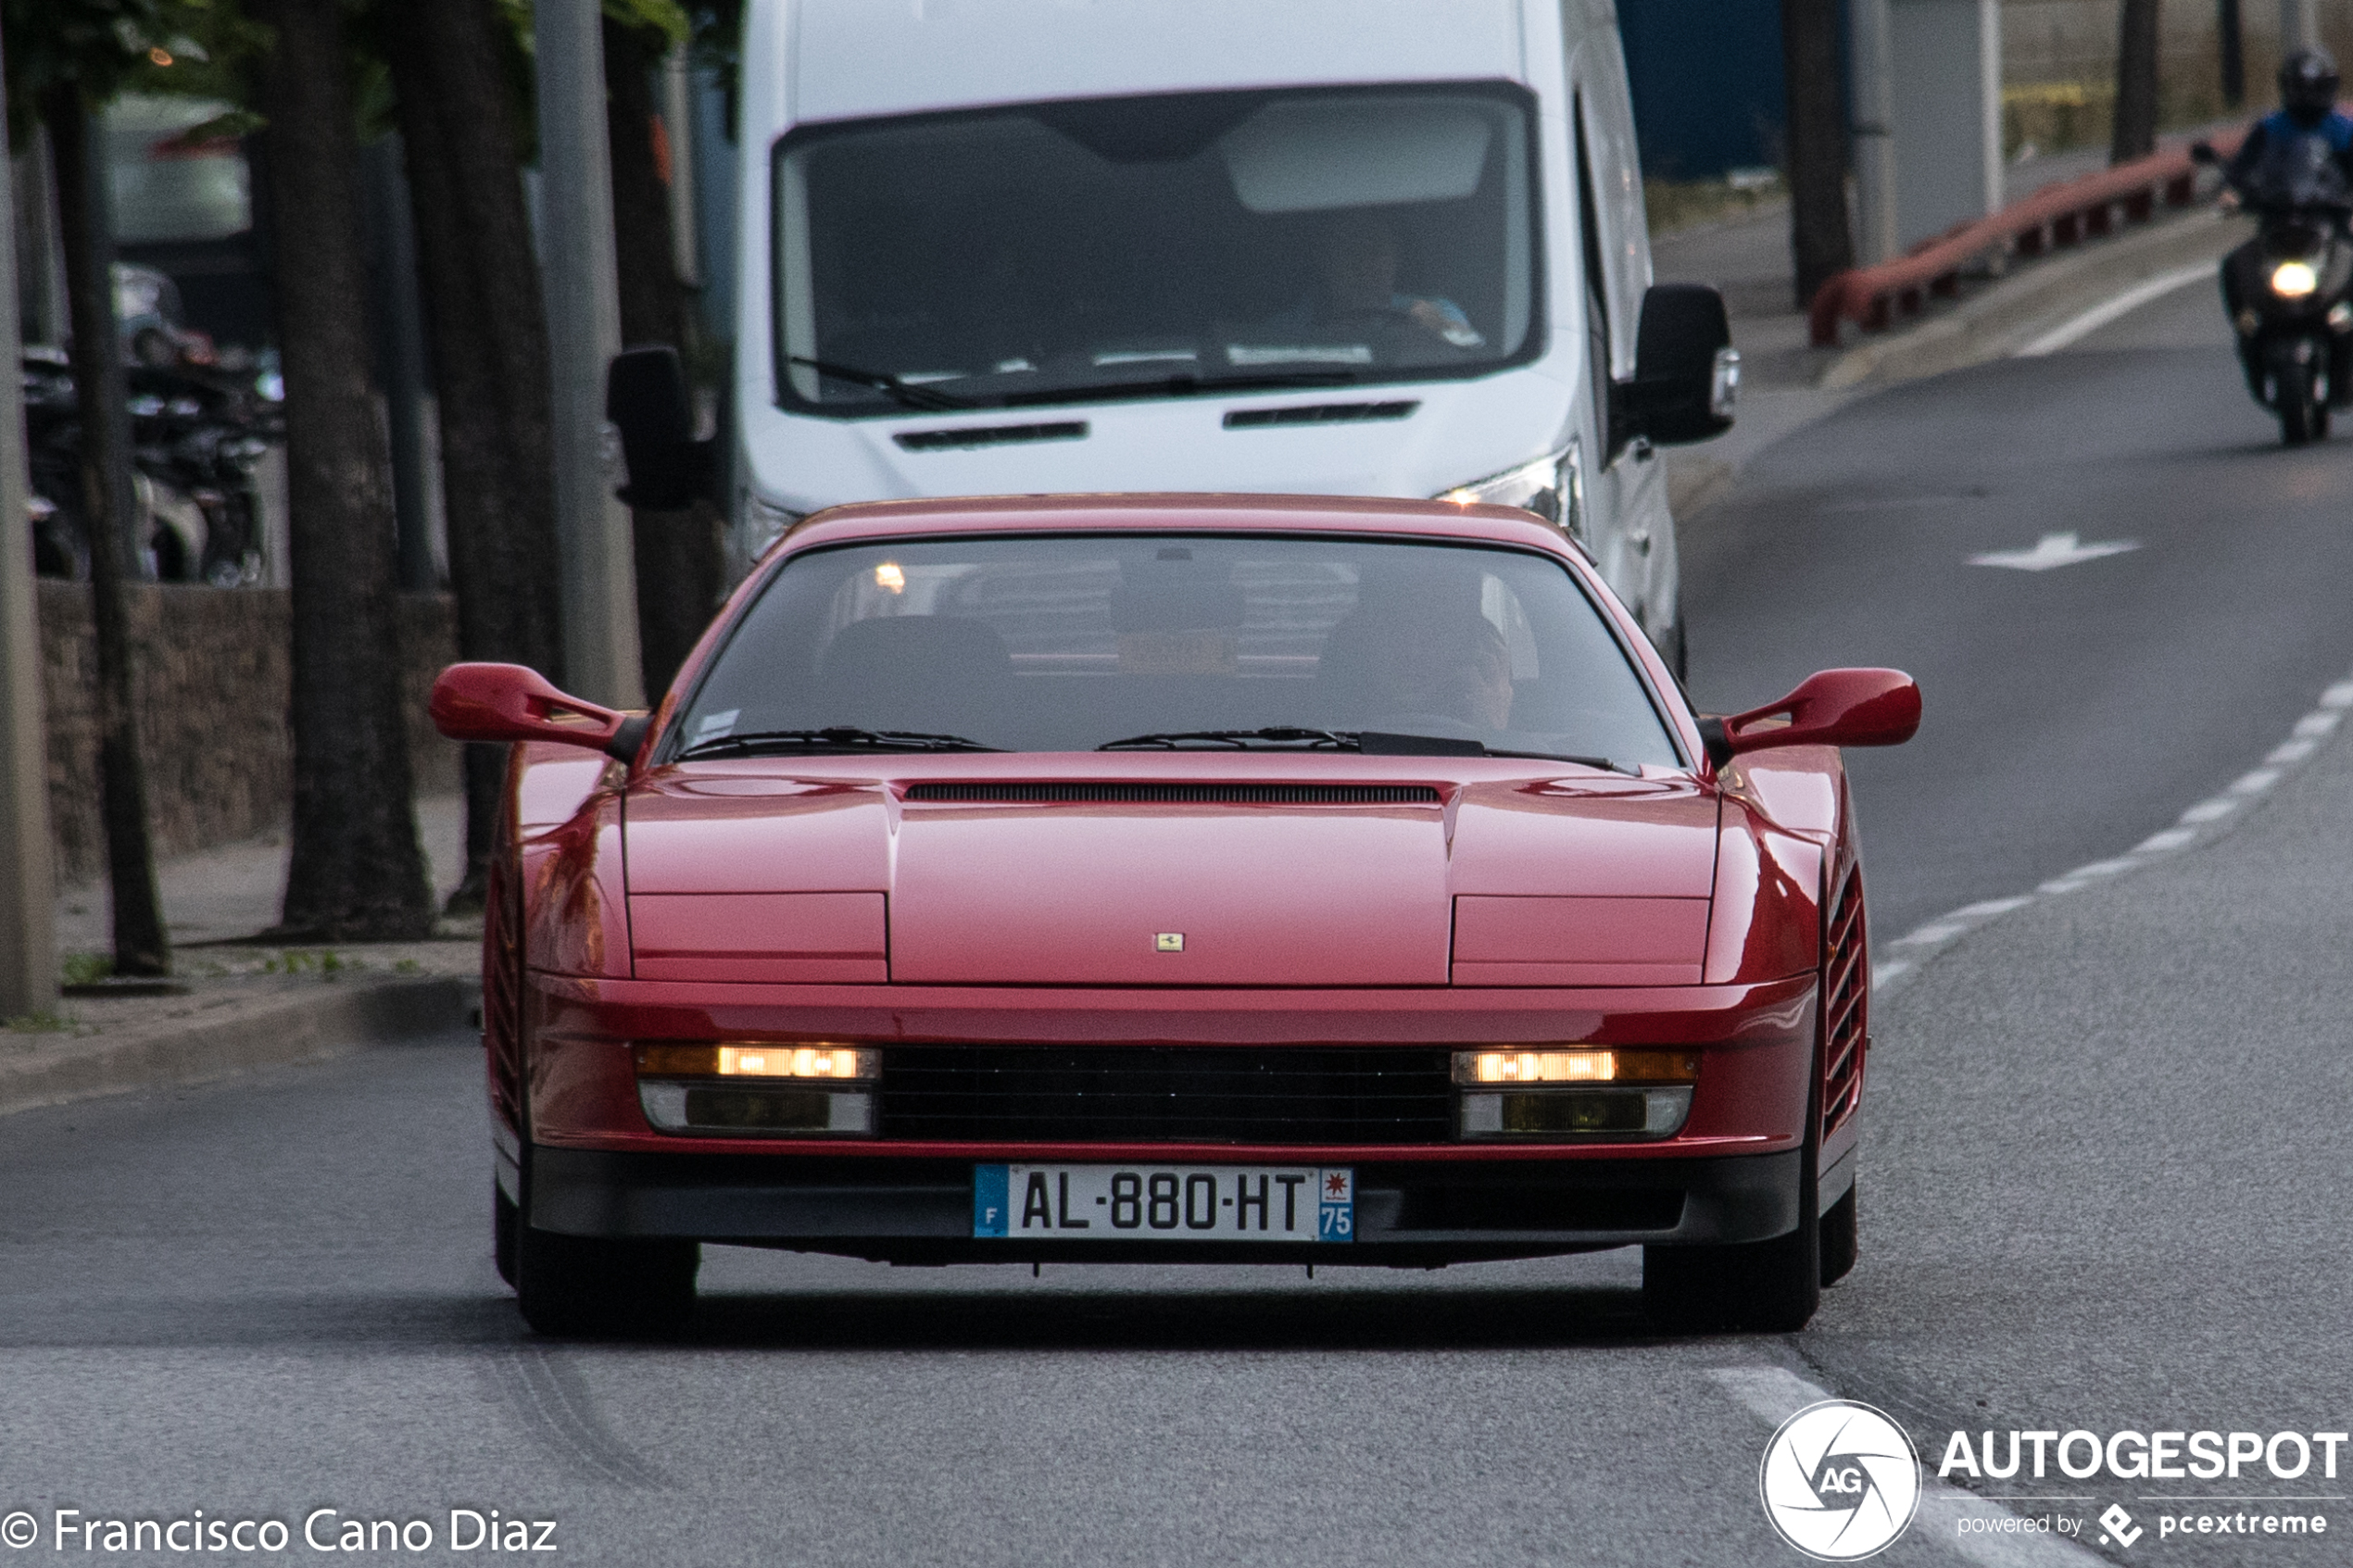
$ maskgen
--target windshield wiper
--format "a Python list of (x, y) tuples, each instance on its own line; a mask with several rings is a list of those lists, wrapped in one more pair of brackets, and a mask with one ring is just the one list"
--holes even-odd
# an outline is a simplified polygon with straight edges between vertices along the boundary
[(1155, 378), (1122, 382), (1081, 383), (1059, 387), (1011, 392), (995, 400), (1008, 408), (1126, 397), (1174, 396), (1354, 385), (1360, 379), (1358, 373), (1349, 370), (1328, 370), (1216, 375), (1184, 372)]
[(678, 754), (678, 760), (724, 754), (746, 754), (773, 749), (822, 748), (925, 751), (967, 751), (994, 752), (1001, 749), (961, 736), (917, 732), (881, 731), (838, 726), (820, 729), (757, 732), (722, 736), (692, 744)]
[(1105, 743), (1095, 748), (1100, 751), (1133, 748), (1177, 749), (1189, 744), (1226, 746), (1236, 749), (1248, 749), (1253, 742), (1273, 745), (1302, 745), (1314, 748), (1355, 749), (1357, 738), (1352, 734), (1290, 726), (1273, 726), (1249, 730), (1225, 730), (1149, 733)]
[(787, 362), (817, 370), (822, 375), (880, 392), (903, 407), (928, 411), (965, 410), (982, 407), (973, 401), (905, 382), (896, 376), (791, 354)]
[(1189, 745), (1214, 746), (1247, 750), (1253, 743), (1355, 751), (1365, 756), (1433, 756), (1495, 757), (1563, 761), (1621, 773), (1639, 774), (1639, 771), (1596, 756), (1493, 748), (1475, 739), (1371, 731), (1351, 732), (1275, 725), (1260, 729), (1150, 733), (1102, 744), (1097, 750), (1149, 748), (1179, 749)]

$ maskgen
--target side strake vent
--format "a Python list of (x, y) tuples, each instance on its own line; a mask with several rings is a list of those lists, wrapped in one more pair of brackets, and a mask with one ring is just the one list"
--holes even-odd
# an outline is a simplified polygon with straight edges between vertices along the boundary
[(1358, 784), (1076, 782), (1006, 783), (977, 781), (919, 783), (910, 785), (905, 797), (912, 802), (1005, 803), (1131, 803), (1318, 805), (1439, 805), (1440, 796), (1434, 785)]
[(1418, 400), (1311, 405), (1233, 410), (1223, 416), (1224, 429), (1261, 428), (1404, 420), (1419, 408)]
[(895, 433), (893, 440), (906, 451), (968, 449), (992, 445), (1087, 438), (1090, 431), (1087, 421), (1074, 420), (1008, 425), (966, 427)]
[(1822, 1130), (1825, 1136), (1853, 1117), (1859, 1100), (1868, 1021), (1869, 965), (1865, 936), (1863, 889), (1858, 867), (1850, 871), (1834, 901), (1827, 920), (1824, 974), (1821, 1006), (1823, 1035)]

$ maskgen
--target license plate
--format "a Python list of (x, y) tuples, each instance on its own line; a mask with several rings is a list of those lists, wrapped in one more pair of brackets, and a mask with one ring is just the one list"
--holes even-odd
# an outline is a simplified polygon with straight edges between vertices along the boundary
[(1085, 1240), (1347, 1242), (1353, 1240), (1353, 1170), (1344, 1168), (1000, 1164), (975, 1167), (974, 1237)]

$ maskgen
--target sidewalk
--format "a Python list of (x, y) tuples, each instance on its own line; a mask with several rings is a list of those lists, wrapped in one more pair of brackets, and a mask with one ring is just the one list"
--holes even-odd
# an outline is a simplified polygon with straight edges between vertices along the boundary
[[(0, 1113), (108, 1093), (201, 1082), (250, 1069), (324, 1056), (372, 1043), (439, 1034), (462, 1026), (479, 991), (479, 922), (444, 922), (439, 938), (422, 942), (299, 947), (257, 945), (246, 940), (277, 922), (289, 846), (282, 834), (158, 862), (163, 914), (175, 948), (170, 995), (67, 996), (50, 1017), (8, 1022), (0, 1031)], [(72, 974), (109, 948), (108, 894), (103, 883), (69, 885), (57, 896), (57, 928), (60, 963)], [(463, 870), (463, 800), (451, 795), (419, 801), (419, 824), (437, 900), (447, 898)]]

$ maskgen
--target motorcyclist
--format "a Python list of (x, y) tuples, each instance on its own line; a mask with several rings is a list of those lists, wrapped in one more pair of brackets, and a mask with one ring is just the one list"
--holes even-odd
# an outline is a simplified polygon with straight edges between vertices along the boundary
[(2311, 135), (2323, 138), (2349, 183), (2353, 183), (2353, 119), (2334, 108), (2341, 80), (2336, 63), (2325, 50), (2308, 48), (2291, 52), (2277, 73), (2282, 107), (2260, 119), (2250, 131), (2223, 173), (2226, 189), (2238, 202), (2259, 205), (2263, 195), (2261, 176), (2268, 162), (2293, 140)]
[[(2353, 118), (2335, 109), (2340, 79), (2336, 62), (2325, 50), (2303, 47), (2286, 56), (2277, 76), (2282, 106), (2252, 127), (2223, 170), (2225, 210), (2244, 207), (2258, 212), (2283, 206), (2283, 190), (2309, 184), (2310, 173), (2334, 173), (2335, 194), (2353, 202)], [(2233, 323), (2251, 393), (2262, 402), (2265, 371), (2254, 346), (2259, 320), (2254, 295), (2265, 275), (2263, 243), (2259, 235), (2225, 257), (2221, 271), (2221, 293)], [(2341, 407), (2353, 400), (2353, 342), (2340, 333), (2331, 358), (2331, 402)]]

